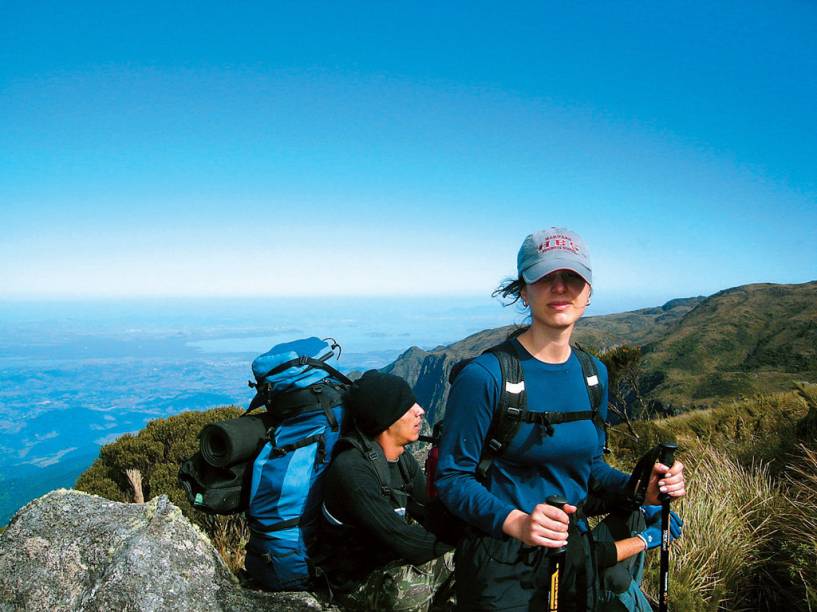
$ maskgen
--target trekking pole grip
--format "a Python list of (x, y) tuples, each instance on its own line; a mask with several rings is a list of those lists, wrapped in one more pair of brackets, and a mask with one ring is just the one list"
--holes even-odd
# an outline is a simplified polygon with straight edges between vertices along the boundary
[[(546, 612), (559, 612), (560, 608), (559, 603), (561, 573), (565, 564), (567, 546), (563, 546), (558, 549), (551, 549), (550, 556), (551, 561), (549, 571), (549, 583)], [(546, 504), (562, 509), (568, 502), (564, 497), (557, 495), (551, 495), (546, 500)]]
[[(677, 449), (677, 444), (666, 442), (659, 443), (659, 462), (671, 468), (674, 461), (674, 455)], [(660, 493), (658, 498), (660, 502), (668, 501), (672, 498), (666, 493)]]
[[(563, 509), (564, 505), (569, 503), (565, 498), (559, 495), (550, 495), (546, 500), (546, 504)], [(563, 546), (558, 549), (553, 549), (552, 554), (556, 555), (564, 553), (566, 550), (566, 546)]]

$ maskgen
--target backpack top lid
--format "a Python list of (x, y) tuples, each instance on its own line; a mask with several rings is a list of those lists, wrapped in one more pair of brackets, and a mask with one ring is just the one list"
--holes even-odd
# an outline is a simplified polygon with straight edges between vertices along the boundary
[(299, 365), (294, 365), (270, 376), (266, 376), (275, 368), (290, 361), (303, 357), (310, 357), (324, 362), (328, 365), (333, 365), (337, 360), (333, 349), (335, 345), (331, 345), (326, 341), (315, 337), (311, 337), (279, 344), (273, 347), (267, 352), (257, 357), (252, 363), (253, 374), (258, 384), (266, 383), (270, 385), (272, 392), (281, 392), (293, 389), (305, 388), (317, 383), (329, 376), (328, 372), (307, 364)]

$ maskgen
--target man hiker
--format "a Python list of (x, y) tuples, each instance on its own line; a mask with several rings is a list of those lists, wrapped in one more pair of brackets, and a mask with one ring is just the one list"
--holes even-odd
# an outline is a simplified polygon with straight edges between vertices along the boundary
[(452, 549), (423, 526), (426, 497), (425, 477), (416, 460), (404, 447), (419, 438), (424, 412), (409, 386), (401, 377), (370, 370), (353, 384), (344, 400), (347, 411), (345, 434), (338, 442), (326, 478), (320, 523), (315, 544), (317, 565), (334, 596), (344, 605), (356, 609), (397, 610), (428, 610), (437, 591), (452, 575)]

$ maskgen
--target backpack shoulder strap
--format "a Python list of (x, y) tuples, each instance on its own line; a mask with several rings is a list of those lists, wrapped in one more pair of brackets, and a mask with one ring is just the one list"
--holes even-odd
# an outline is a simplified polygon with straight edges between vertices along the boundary
[(487, 475), (495, 457), (502, 453), (507, 445), (517, 432), (522, 421), (519, 416), (527, 412), (527, 396), (522, 366), (516, 349), (510, 338), (500, 344), (485, 351), (494, 355), (498, 360), (501, 375), (498, 401), (495, 407), (490, 427), (483, 446), (482, 456), (477, 468), (477, 477), (483, 481), (487, 480)]
[(598, 370), (592, 356), (587, 352), (578, 346), (574, 346), (573, 349), (580, 363), (586, 388), (591, 405), (592, 417), (593, 423), (603, 431), (604, 443), (603, 450), (605, 454), (611, 452), (607, 446), (607, 423), (601, 416), (600, 410), (602, 399), (602, 389), (598, 375)]
[(577, 357), (581, 366), (584, 381), (592, 410), (594, 414), (598, 413), (601, 404), (602, 394), (602, 390), (598, 376), (598, 371), (591, 355), (580, 348), (574, 346), (573, 350)]
[[(367, 460), (377, 477), (380, 487), (381, 494), (388, 497), (394, 502), (398, 504), (404, 504), (404, 500), (400, 500), (400, 495), (406, 496), (404, 491), (395, 491), (391, 486), (391, 478), (388, 463), (381, 447), (377, 443), (373, 443), (366, 439), (362, 434), (356, 435), (353, 434), (343, 438), (344, 441), (358, 450)], [(401, 473), (401, 478), (405, 481), (406, 478), (404, 468), (400, 465)]]

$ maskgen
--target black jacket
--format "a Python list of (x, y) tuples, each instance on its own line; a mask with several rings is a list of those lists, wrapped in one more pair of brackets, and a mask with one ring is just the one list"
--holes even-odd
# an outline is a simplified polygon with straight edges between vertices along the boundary
[(422, 526), (426, 498), (425, 477), (417, 462), (408, 451), (402, 453), (397, 462), (387, 462), (379, 444), (353, 432), (339, 441), (335, 448), (334, 458), (325, 479), (324, 498), (316, 532), (314, 560), (329, 579), (333, 588), (342, 591), (348, 590), (374, 570), (392, 561), (399, 560), (418, 565), (444, 554), (451, 548)]

